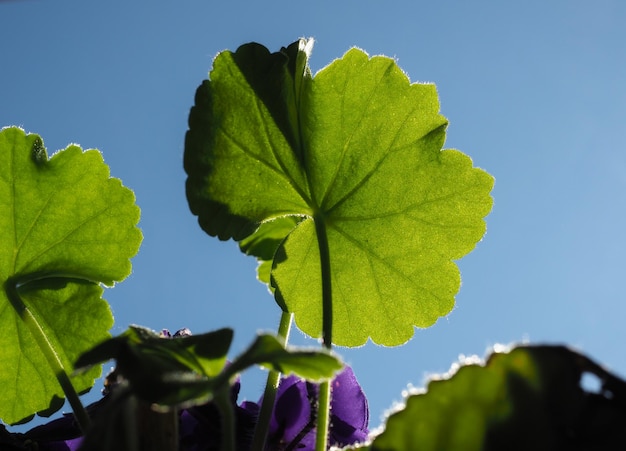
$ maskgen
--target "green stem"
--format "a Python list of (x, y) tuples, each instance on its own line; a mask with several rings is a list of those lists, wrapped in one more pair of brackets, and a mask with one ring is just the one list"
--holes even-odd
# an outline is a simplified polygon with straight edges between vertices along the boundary
[(235, 417), (233, 407), (230, 398), (230, 388), (227, 384), (226, 388), (219, 390), (215, 395), (214, 401), (220, 414), (222, 435), (221, 448), (222, 451), (235, 451), (236, 448), (235, 443)]
[[(252, 451), (264, 451), (270, 423), (280, 379), (280, 372), (271, 370), (268, 375), (264, 392), (263, 399), (251, 447)], [(282, 311), (278, 332), (278, 336), (283, 338), (286, 346), (289, 336), (293, 314)]]
[(319, 396), (318, 401), (319, 403), (317, 421), (316, 446), (316, 451), (325, 451), (327, 448), (329, 428), (330, 409), (331, 391), (331, 385), (329, 380), (321, 383), (319, 387)]
[[(322, 312), (323, 316), (322, 327), (322, 342), (324, 347), (330, 350), (332, 347), (332, 326), (333, 322), (332, 311), (332, 295), (331, 272), (330, 253), (326, 228), (324, 218), (318, 214), (314, 218), (319, 249), (322, 286)], [(320, 384), (319, 391), (319, 397), (317, 421), (316, 451), (325, 451), (327, 448), (329, 425), (331, 392), (330, 394), (330, 382), (327, 381)]]
[(322, 331), (322, 340), (323, 346), (330, 350), (332, 347), (332, 325), (333, 321), (332, 304), (332, 295), (331, 270), (329, 244), (323, 217), (316, 215), (314, 218), (319, 249), (321, 270), (322, 288), (322, 312), (323, 316)]
[(7, 280), (5, 284), (5, 291), (13, 307), (26, 325), (57, 379), (74, 413), (74, 415), (83, 433), (86, 432), (90, 424), (90, 419), (76, 392), (64, 367), (54, 347), (47, 337), (41, 326), (36, 318), (24, 303), (19, 295), (17, 285), (14, 280)]

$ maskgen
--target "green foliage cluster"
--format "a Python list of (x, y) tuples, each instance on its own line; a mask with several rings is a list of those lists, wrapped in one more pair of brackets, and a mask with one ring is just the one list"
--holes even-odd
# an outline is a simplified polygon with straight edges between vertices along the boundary
[(298, 349), (285, 350), (284, 343), (272, 335), (260, 334), (246, 351), (226, 367), (226, 358), (234, 332), (227, 328), (204, 334), (167, 339), (147, 329), (132, 325), (124, 334), (106, 340), (80, 356), (75, 366), (79, 370), (114, 359), (117, 363), (116, 372), (127, 381), (134, 394), (143, 400), (166, 410), (171, 406), (185, 407), (204, 404), (212, 399), (219, 390), (227, 391), (232, 380), (242, 371), (253, 365), (259, 365), (287, 374), (297, 374), (310, 380), (318, 381), (330, 378), (343, 366), (338, 359), (323, 351)]
[[(294, 373), (309, 380), (328, 381), (343, 365), (331, 350), (334, 345), (359, 346), (369, 341), (389, 346), (401, 345), (412, 337), (415, 327), (428, 327), (452, 309), (461, 279), (455, 261), (471, 251), (486, 231), (484, 219), (492, 207), (493, 178), (458, 150), (443, 149), (447, 122), (440, 112), (435, 85), (412, 83), (393, 60), (352, 49), (313, 76), (308, 64), (313, 41), (301, 39), (275, 53), (254, 42), (217, 55), (209, 77), (197, 90), (185, 142), (184, 166), (188, 176), (186, 188), (190, 209), (209, 236), (237, 240), (242, 251), (260, 260), (258, 278), (269, 286), (283, 315), (278, 335), (259, 335), (246, 351), (226, 365), (233, 330), (225, 329), (194, 336), (167, 338), (135, 325), (116, 338), (108, 335), (113, 319), (102, 289), (126, 278), (142, 237), (137, 225), (140, 214), (132, 192), (111, 176), (99, 152), (72, 145), (49, 158), (41, 138), (13, 126), (0, 131), (0, 350), (0, 419), (11, 424), (59, 409), (64, 394), (69, 399), (84, 430), (100, 434), (119, 420), (94, 426), (93, 430), (76, 394), (91, 388), (103, 362), (114, 358), (125, 394), (164, 411), (216, 401), (227, 432), (232, 414), (223, 402), (236, 375), (255, 364), (271, 370), (264, 399), (273, 401), (279, 373)], [(625, 445), (619, 430), (625, 419), (626, 385), (584, 356), (562, 347), (526, 346), (493, 355), (484, 366), (466, 364), (448, 379), (431, 381), (427, 392), (412, 394), (402, 409), (389, 417), (385, 431), (356, 448), (378, 450), (424, 450), (537, 449), (621, 449)], [(286, 346), (291, 317), (303, 332), (323, 339), (324, 349), (305, 350)], [(325, 449), (330, 391), (327, 381), (320, 384), (317, 450)], [(598, 393), (584, 391), (579, 381), (588, 372), (602, 381)], [(233, 443), (225, 440), (224, 449), (232, 449)]]

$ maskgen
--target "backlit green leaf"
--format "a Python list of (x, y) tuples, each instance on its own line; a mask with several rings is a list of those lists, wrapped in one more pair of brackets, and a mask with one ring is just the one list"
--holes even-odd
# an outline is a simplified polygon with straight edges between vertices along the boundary
[(226, 366), (226, 356), (232, 340), (233, 333), (231, 329), (222, 329), (204, 334), (170, 338), (164, 338), (148, 329), (132, 325), (124, 334), (104, 341), (82, 355), (76, 363), (77, 368), (83, 370), (112, 359), (116, 359), (116, 372), (126, 379), (133, 393), (143, 400), (162, 407), (199, 405), (211, 400), (218, 391), (227, 389), (233, 379), (241, 372), (255, 365), (261, 365), (288, 374), (294, 373), (303, 378), (316, 381), (330, 378), (343, 367), (341, 361), (325, 350), (292, 348), (287, 350), (275, 336), (262, 334), (238, 357)]
[(284, 216), (261, 224), (259, 228), (251, 235), (240, 241), (240, 248), (245, 254), (255, 256), (259, 261), (259, 266), (257, 269), (259, 280), (269, 285), (273, 258), (277, 249), (284, 239), (295, 227), (302, 218), (294, 216)]
[[(42, 139), (17, 128), (5, 128), (0, 133), (0, 280), (4, 286), (0, 293), (0, 387), (0, 419), (12, 423), (47, 408), (54, 396), (64, 396), (55, 377), (29, 330), (19, 316), (19, 310), (25, 308), (33, 314), (66, 370), (71, 373), (73, 363), (81, 352), (108, 337), (108, 330), (112, 325), (112, 316), (99, 284), (112, 285), (130, 274), (130, 258), (137, 252), (142, 235), (136, 226), (139, 216), (133, 193), (111, 177), (100, 153), (95, 150), (82, 151), (78, 146), (72, 145), (48, 159)], [(96, 369), (71, 379), (78, 392), (89, 389), (101, 370)], [(15, 305), (8, 294), (16, 289), (24, 306)]]
[[(612, 375), (584, 356), (564, 347), (556, 346), (517, 347), (508, 353), (494, 353), (483, 367), (473, 363), (462, 367), (449, 379), (430, 381), (426, 393), (409, 396), (403, 409), (389, 417), (384, 432), (373, 440), (371, 450), (400, 451), (418, 448), (425, 451), (534, 450), (609, 450), (624, 449), (626, 445), (623, 429), (626, 419), (626, 383)], [(590, 392), (584, 390), (581, 384), (583, 374), (592, 375), (600, 380), (598, 390)]]
[[(112, 359), (116, 359), (116, 371), (128, 381), (134, 394), (144, 401), (161, 406), (189, 406), (204, 403), (212, 397), (215, 390), (224, 387), (215, 385), (214, 380), (222, 371), (226, 362), (226, 356), (233, 338), (233, 331), (227, 328), (203, 334), (171, 338), (164, 338), (148, 329), (132, 325), (124, 334), (104, 341), (82, 355), (75, 364), (80, 370)], [(222, 385), (226, 386), (229, 378), (225, 378)]]
[(370, 339), (383, 345), (401, 345), (414, 334), (414, 326), (427, 327), (451, 310), (460, 284), (459, 270), (453, 261), (470, 252), (485, 232), (484, 218), (491, 209), (492, 176), (473, 166), (470, 158), (455, 150), (442, 150), (447, 122), (441, 114), (434, 84), (412, 84), (391, 58), (370, 56), (354, 48), (312, 77), (306, 63), (311, 43), (302, 40), (275, 54), (254, 43), (217, 55), (209, 79), (198, 88), (186, 138), (185, 167), (188, 174), (187, 194), (191, 209), (206, 232), (219, 238), (243, 240), (262, 224), (279, 217), (293, 216), (301, 219), (275, 250), (271, 278), (280, 307), (294, 314), (297, 325), (307, 334), (318, 337), (322, 329), (322, 284), (318, 232), (320, 228), (327, 234), (332, 280), (332, 341), (338, 345), (358, 346)]
[(284, 374), (295, 374), (307, 380), (316, 381), (327, 380), (333, 377), (343, 366), (339, 359), (322, 349), (304, 349), (292, 347), (286, 349), (278, 339), (271, 335), (262, 334), (258, 336), (252, 345), (240, 356), (234, 361), (229, 369), (232, 373), (256, 364), (278, 371)]

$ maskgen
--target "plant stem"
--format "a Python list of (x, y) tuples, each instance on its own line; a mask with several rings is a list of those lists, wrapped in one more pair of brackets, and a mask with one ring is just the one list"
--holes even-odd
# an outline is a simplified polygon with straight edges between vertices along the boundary
[[(273, 370), (269, 372), (264, 392), (262, 404), (254, 434), (251, 451), (263, 451), (265, 447), (265, 443), (268, 435), (270, 422), (272, 416), (278, 387), (280, 379), (280, 373)], [(289, 336), (293, 314), (282, 311), (278, 332), (278, 336), (283, 338), (286, 346)]]
[[(332, 348), (332, 326), (333, 322), (332, 309), (332, 295), (331, 272), (330, 253), (326, 228), (323, 216), (316, 214), (314, 218), (319, 249), (322, 286), (322, 340), (323, 346), (329, 350)], [(331, 398), (330, 381), (320, 383), (319, 390), (316, 443), (315, 451), (325, 451), (327, 447), (328, 439), (330, 412), (330, 402)]]
[(230, 388), (227, 384), (226, 388), (220, 389), (215, 395), (214, 401), (220, 413), (222, 437), (221, 444), (221, 451), (235, 451), (236, 447), (235, 444), (235, 419), (234, 412), (230, 396)]
[(322, 285), (322, 313), (323, 317), (322, 330), (322, 340), (323, 346), (330, 350), (332, 347), (332, 325), (333, 321), (332, 302), (331, 268), (330, 259), (330, 253), (327, 235), (323, 217), (316, 215), (314, 218), (319, 249)]
[(13, 307), (24, 322), (25, 323), (56, 377), (74, 413), (74, 415), (83, 433), (86, 432), (90, 424), (90, 419), (73, 386), (63, 364), (51, 343), (36, 318), (24, 303), (19, 295), (15, 281), (10, 279), (5, 282), (5, 291)]
[(331, 385), (329, 380), (320, 384), (319, 389), (317, 425), (316, 438), (316, 451), (325, 451), (327, 448), (329, 428), (330, 411), (331, 389), (330, 391)]

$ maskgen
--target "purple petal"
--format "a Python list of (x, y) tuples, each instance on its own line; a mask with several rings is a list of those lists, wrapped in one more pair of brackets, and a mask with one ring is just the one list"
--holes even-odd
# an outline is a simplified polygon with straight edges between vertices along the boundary
[[(294, 376), (290, 376), (282, 380), (277, 392), (276, 402), (269, 433), (268, 444), (271, 449), (287, 447), (301, 451), (313, 450), (315, 446), (316, 425), (314, 412), (311, 406), (317, 406), (319, 389), (317, 385), (305, 381)], [(366, 441), (368, 433), (369, 410), (367, 400), (351, 369), (347, 367), (334, 378), (331, 384), (331, 410), (329, 443), (333, 445), (344, 446)]]
[(79, 438), (68, 440), (65, 442), (68, 447), (68, 451), (78, 451), (83, 441), (83, 437), (79, 437)]
[[(282, 379), (277, 392), (275, 407), (270, 426), (269, 435), (270, 441), (277, 444), (282, 443), (289, 443), (298, 437), (305, 428), (311, 428), (311, 402), (309, 398), (309, 388), (303, 380), (294, 376), (290, 376)], [(317, 398), (317, 393), (311, 393), (314, 400)]]
[(330, 431), (332, 439), (338, 444), (342, 446), (363, 441), (367, 438), (368, 432), (369, 412), (368, 403), (364, 393), (357, 381), (355, 375), (350, 367), (345, 367), (345, 369), (334, 378), (331, 385), (331, 424)]
[(59, 441), (43, 442), (38, 443), (38, 449), (41, 451), (78, 451), (82, 443), (83, 439), (81, 436), (77, 438), (63, 441)]

